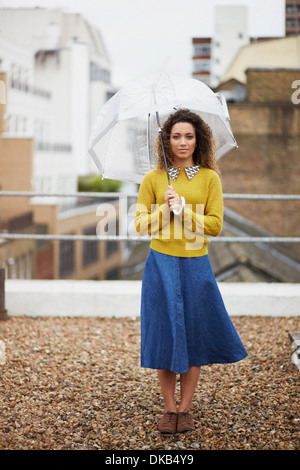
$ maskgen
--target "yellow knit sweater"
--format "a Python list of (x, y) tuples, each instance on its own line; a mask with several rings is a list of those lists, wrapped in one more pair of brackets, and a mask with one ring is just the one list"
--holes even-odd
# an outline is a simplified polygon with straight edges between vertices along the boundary
[(166, 171), (158, 169), (150, 171), (144, 178), (140, 187), (136, 211), (135, 224), (136, 232), (142, 236), (148, 234), (152, 237), (151, 248), (156, 251), (173, 256), (186, 257), (202, 256), (207, 254), (207, 245), (209, 241), (205, 235), (218, 236), (222, 229), (223, 217), (223, 200), (221, 183), (219, 177), (215, 171), (205, 168), (200, 168), (200, 171), (189, 180), (184, 169), (182, 167), (176, 180), (170, 182), (179, 196), (185, 198), (185, 207), (181, 214), (175, 215), (164, 202), (164, 195), (168, 185)]

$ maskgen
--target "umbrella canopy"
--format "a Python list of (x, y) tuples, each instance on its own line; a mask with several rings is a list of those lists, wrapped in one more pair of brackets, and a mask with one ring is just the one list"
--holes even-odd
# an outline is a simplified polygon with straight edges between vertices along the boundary
[(217, 160), (237, 145), (229, 124), (229, 115), (225, 99), (220, 95), (216, 94), (207, 86), (199, 80), (191, 79), (170, 78), (167, 74), (161, 73), (145, 78), (131, 81), (126, 84), (100, 109), (91, 133), (89, 144), (89, 152), (103, 178), (115, 179), (130, 182), (141, 183), (144, 175), (156, 166), (154, 155), (154, 142), (158, 134), (160, 125), (171, 113), (180, 108), (187, 108), (196, 113), (210, 126), (215, 138), (217, 147)]

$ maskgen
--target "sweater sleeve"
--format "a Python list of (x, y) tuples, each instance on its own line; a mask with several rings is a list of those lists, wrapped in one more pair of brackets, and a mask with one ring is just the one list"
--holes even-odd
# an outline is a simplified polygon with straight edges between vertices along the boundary
[(221, 233), (223, 221), (223, 199), (221, 183), (220, 179), (216, 172), (212, 172), (212, 177), (209, 182), (208, 194), (207, 199), (205, 204), (199, 204), (195, 212), (190, 205), (186, 205), (184, 212), (184, 225), (188, 230), (198, 234), (203, 234), (204, 230), (204, 235), (217, 236)]
[(152, 177), (148, 173), (144, 178), (140, 188), (137, 203), (135, 219), (135, 228), (137, 233), (141, 236), (149, 234), (154, 237), (158, 237), (160, 230), (170, 223), (170, 217), (171, 215), (169, 207), (165, 203), (159, 206), (156, 202), (156, 195)]

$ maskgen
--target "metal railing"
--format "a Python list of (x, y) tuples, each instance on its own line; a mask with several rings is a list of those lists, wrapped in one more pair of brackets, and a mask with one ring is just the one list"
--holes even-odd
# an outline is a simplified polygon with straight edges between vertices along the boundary
[[(57, 240), (61, 241), (65, 240), (76, 241), (129, 241), (148, 242), (152, 239), (147, 236), (142, 237), (138, 236), (133, 236), (128, 234), (114, 235), (79, 235), (31, 234), (9, 233), (2, 231), (0, 234), (0, 238), (8, 240)], [(124, 193), (118, 192), (112, 193), (86, 192), (64, 193), (40, 193), (29, 191), (0, 191), (0, 197), (37, 197), (68, 198), (72, 197), (77, 198), (114, 199), (122, 200), (127, 206), (127, 202), (128, 198), (137, 198), (138, 193)], [(247, 243), (300, 243), (300, 237), (258, 236), (221, 236), (209, 238), (212, 242)], [(242, 194), (227, 193), (223, 194), (223, 199), (242, 200), (267, 200), (300, 201), (300, 195), (264, 194)]]

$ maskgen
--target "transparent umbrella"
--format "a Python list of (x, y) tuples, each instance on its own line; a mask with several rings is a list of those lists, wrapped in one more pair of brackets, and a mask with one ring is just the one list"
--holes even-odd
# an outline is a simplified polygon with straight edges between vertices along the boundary
[(98, 112), (89, 141), (89, 152), (103, 178), (114, 179), (136, 183), (140, 184), (145, 174), (155, 167), (154, 148), (154, 142), (160, 131), (161, 124), (172, 113), (181, 108), (187, 108), (196, 113), (210, 126), (215, 138), (217, 149), (217, 160), (237, 145), (230, 126), (228, 109), (224, 97), (215, 93), (201, 81), (193, 79), (183, 79), (169, 76), (163, 72), (149, 77), (130, 81), (123, 86)]

